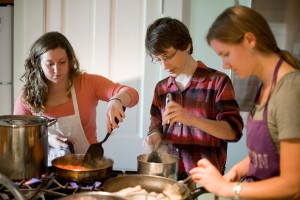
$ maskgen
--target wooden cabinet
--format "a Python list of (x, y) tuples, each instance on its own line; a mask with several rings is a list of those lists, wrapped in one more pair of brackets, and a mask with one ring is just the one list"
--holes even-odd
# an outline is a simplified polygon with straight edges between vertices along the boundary
[(14, 4), (14, 0), (0, 0), (0, 5), (5, 5), (9, 4), (10, 5)]
[(264, 16), (268, 22), (276, 38), (279, 48), (287, 50), (296, 56), (300, 59), (300, 28), (299, 30), (300, 22), (300, 14), (299, 10), (300, 6), (300, 0), (288, 0), (290, 1), (283, 0), (279, 0), (275, 1), (271, 0), (263, 0), (265, 1), (257, 0), (252, 0), (252, 8), (256, 10)]

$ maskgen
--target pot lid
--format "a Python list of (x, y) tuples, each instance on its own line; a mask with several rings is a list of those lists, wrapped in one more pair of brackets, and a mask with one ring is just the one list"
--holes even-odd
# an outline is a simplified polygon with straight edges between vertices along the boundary
[(3, 115), (5, 116), (0, 116), (0, 126), (18, 127), (31, 126), (41, 125), (49, 122), (49, 119), (45, 117), (38, 116), (22, 115)]

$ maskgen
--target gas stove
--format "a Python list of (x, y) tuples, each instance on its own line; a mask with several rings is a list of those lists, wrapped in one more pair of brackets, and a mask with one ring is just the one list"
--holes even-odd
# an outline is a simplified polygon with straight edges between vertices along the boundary
[[(102, 186), (105, 181), (111, 178), (124, 175), (130, 174), (134, 174), (138, 173), (134, 171), (130, 171), (112, 170), (111, 174), (108, 178), (97, 181), (93, 183), (86, 184), (73, 182), (68, 181), (56, 175), (53, 171), (49, 170), (49, 173), (45, 174), (40, 178), (33, 178), (29, 180), (15, 181), (11, 181), (15, 188), (17, 192), (23, 196), (25, 200), (48, 200), (58, 199), (70, 195), (82, 192), (95, 191), (102, 191)], [(19, 199), (13, 192), (3, 185), (0, 184), (0, 200), (10, 200)]]

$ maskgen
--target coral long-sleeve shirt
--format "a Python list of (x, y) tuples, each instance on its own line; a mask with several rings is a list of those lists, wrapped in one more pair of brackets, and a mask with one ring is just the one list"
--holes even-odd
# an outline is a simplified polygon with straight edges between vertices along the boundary
[[(83, 73), (76, 77), (74, 84), (77, 99), (81, 122), (85, 133), (89, 143), (93, 143), (97, 142), (96, 125), (96, 109), (99, 100), (104, 101), (108, 101), (112, 97), (122, 91), (128, 93), (131, 99), (130, 105), (127, 107), (132, 107), (138, 103), (139, 96), (136, 90), (128, 86), (121, 85), (110, 80), (102, 76), (98, 75)], [(56, 106), (51, 106), (45, 105), (45, 109), (42, 116), (48, 117), (52, 117), (56, 118), (73, 115), (75, 114), (73, 103), (71, 97), (68, 102), (62, 105)], [(14, 115), (34, 115), (25, 103), (22, 97), (22, 91), (16, 100), (14, 111)]]

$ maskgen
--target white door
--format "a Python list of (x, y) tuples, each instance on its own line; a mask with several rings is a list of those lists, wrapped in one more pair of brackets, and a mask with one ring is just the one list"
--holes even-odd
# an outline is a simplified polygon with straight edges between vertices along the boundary
[(0, 94), (1, 98), (0, 103), (0, 115), (11, 115), (12, 113), (12, 85), (10, 84), (0, 84)]
[(12, 39), (13, 17), (13, 6), (0, 6), (0, 115), (12, 115), (12, 74), (13, 69), (12, 60)]

